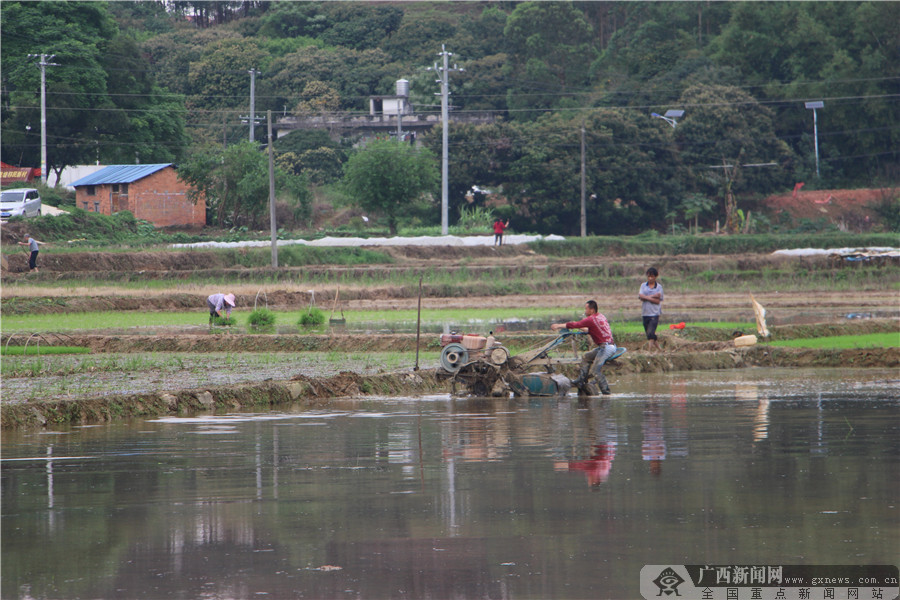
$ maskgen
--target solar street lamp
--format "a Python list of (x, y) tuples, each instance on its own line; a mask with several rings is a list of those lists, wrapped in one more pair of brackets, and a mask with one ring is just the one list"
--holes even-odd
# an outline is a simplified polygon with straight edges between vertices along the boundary
[(814, 143), (816, 167), (816, 177), (819, 178), (819, 154), (818, 149), (817, 126), (817, 117), (816, 110), (824, 107), (824, 101), (813, 101), (811, 102), (805, 102), (805, 108), (813, 110), (814, 122)]
[(678, 118), (682, 117), (685, 111), (678, 109), (670, 109), (663, 115), (656, 113), (651, 113), (651, 117), (659, 118), (667, 122), (674, 128), (676, 127)]

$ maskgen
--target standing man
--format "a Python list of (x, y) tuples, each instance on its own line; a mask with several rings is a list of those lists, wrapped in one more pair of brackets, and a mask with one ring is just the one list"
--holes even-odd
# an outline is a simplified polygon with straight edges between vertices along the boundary
[(495, 240), (494, 245), (502, 245), (502, 240), (504, 231), (509, 225), (509, 219), (507, 219), (505, 223), (500, 219), (497, 219), (493, 225), (493, 228), (495, 236)]
[(226, 318), (230, 317), (231, 312), (235, 305), (235, 295), (230, 293), (228, 294), (218, 293), (209, 296), (207, 300), (210, 316), (210, 326), (213, 322), (214, 317), (221, 317), (223, 309), (224, 310)]
[(562, 329), (576, 329), (587, 328), (589, 334), (596, 347), (584, 354), (582, 358), (579, 376), (571, 383), (580, 389), (584, 389), (586, 383), (591, 376), (595, 378), (602, 394), (607, 396), (611, 393), (606, 379), (601, 369), (603, 365), (616, 351), (609, 324), (605, 316), (599, 313), (596, 301), (590, 300), (585, 303), (584, 318), (578, 321), (552, 324), (551, 329), (555, 331)]
[(29, 266), (30, 272), (39, 272), (36, 262), (39, 251), (39, 245), (44, 243), (36, 240), (28, 234), (25, 235), (26, 241), (24, 242), (18, 242), (19, 245), (25, 245), (29, 246), (30, 252)]
[(658, 351), (660, 349), (656, 332), (661, 313), (661, 307), (664, 297), (662, 286), (657, 282), (658, 272), (656, 268), (651, 267), (646, 270), (647, 281), (642, 284), (639, 290), (639, 298), (642, 302), (642, 318), (649, 349)]

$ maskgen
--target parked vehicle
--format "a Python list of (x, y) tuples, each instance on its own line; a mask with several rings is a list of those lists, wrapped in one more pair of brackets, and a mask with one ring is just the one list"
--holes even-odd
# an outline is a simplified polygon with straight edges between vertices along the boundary
[(42, 203), (39, 190), (31, 188), (19, 188), (17, 189), (11, 189), (0, 192), (0, 218), (5, 219), (18, 216), (27, 217), (41, 216)]

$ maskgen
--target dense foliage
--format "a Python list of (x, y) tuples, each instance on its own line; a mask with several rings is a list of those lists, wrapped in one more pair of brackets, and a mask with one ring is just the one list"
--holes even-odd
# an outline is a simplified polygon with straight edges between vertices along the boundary
[(399, 219), (421, 207), (420, 212), (433, 212), (433, 194), (438, 183), (435, 157), (426, 149), (416, 149), (410, 145), (388, 140), (375, 140), (349, 158), (345, 166), (344, 184), (346, 188), (364, 210), (377, 212), (385, 216), (391, 233), (395, 235)]
[[(802, 180), (808, 188), (895, 186), (900, 176), (900, 2), (385, 2), (143, 1), (129, 2), (2, 2), (2, 160), (15, 164), (39, 164), (39, 68), (33, 54), (54, 55), (47, 68), (48, 158), (51, 169), (86, 163), (160, 162), (212, 156), (209, 144), (229, 147), (246, 138), (251, 69), (256, 69), (256, 113), (336, 122), (368, 113), (368, 96), (393, 94), (396, 79), (409, 79), (416, 114), (437, 115), (435, 74), (425, 70), (437, 61), (443, 43), (464, 70), (451, 73), (450, 214), (456, 216), (473, 184), (502, 195), (497, 211), (522, 229), (568, 234), (578, 230), (581, 198), (581, 135), (584, 128), (588, 233), (616, 233), (668, 228), (674, 221), (740, 226), (741, 209), (756, 196), (789, 189)], [(287, 173), (304, 176), (315, 186), (337, 182), (357, 137), (333, 129), (290, 133), (276, 142), (278, 165)], [(211, 207), (211, 222), (252, 219), (257, 201), (239, 205), (224, 197)], [(394, 221), (436, 223), (440, 214), (402, 209), (408, 198), (398, 198)], [(810, 100), (825, 102), (817, 112), (820, 175), (817, 179)], [(684, 109), (675, 127), (649, 115)], [(439, 156), (441, 132), (432, 130), (423, 143)], [(468, 116), (487, 112), (490, 124), (473, 124)], [(489, 199), (477, 193), (476, 206)]]

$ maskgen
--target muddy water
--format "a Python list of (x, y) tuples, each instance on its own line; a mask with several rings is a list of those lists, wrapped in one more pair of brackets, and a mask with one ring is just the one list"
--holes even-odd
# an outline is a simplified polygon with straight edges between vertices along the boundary
[(747, 370), (617, 378), (610, 400), (451, 400), (446, 396), (346, 401), (328, 410), (170, 418), (60, 431), (5, 433), (2, 442), (2, 598), (489, 598), (638, 598), (639, 570), (645, 564), (895, 564), (900, 546), (900, 435), (897, 371)]

